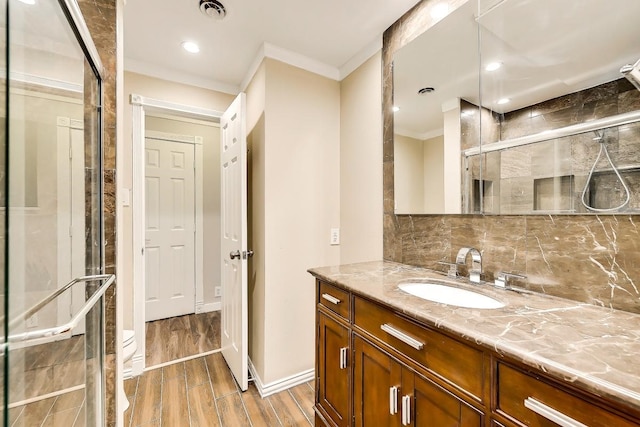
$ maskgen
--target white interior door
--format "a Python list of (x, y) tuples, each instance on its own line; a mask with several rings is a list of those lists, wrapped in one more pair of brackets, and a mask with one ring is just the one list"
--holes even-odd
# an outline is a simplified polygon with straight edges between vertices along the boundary
[(154, 320), (194, 313), (195, 309), (195, 189), (194, 148), (193, 144), (146, 138), (145, 143), (145, 303), (146, 321)]
[[(58, 288), (74, 279), (86, 275), (85, 264), (85, 168), (84, 137), (83, 122), (79, 120), (73, 120), (66, 117), (57, 117), (58, 171), (57, 175), (58, 185), (57, 209), (59, 237), (58, 246)], [(73, 315), (81, 309), (86, 300), (86, 296), (84, 286), (77, 285), (72, 287), (70, 292), (63, 293), (59, 299), (58, 317), (60, 324), (69, 321)], [(72, 332), (73, 335), (83, 334), (85, 330), (84, 318)]]
[(245, 94), (241, 92), (221, 118), (221, 188), (222, 240), (221, 244), (222, 264), (222, 294), (221, 333), (222, 354), (240, 387), (244, 392), (248, 387), (248, 315), (247, 292), (247, 260), (250, 255), (247, 246), (247, 154), (245, 120)]

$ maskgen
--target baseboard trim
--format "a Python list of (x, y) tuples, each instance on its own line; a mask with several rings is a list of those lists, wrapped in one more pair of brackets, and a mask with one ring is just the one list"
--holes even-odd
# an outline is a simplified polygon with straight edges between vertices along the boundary
[(216, 311), (220, 311), (221, 309), (221, 302), (212, 302), (214, 303), (209, 303), (203, 304), (201, 308), (203, 314), (204, 313)]
[(307, 370), (266, 384), (264, 384), (258, 375), (254, 366), (250, 358), (248, 359), (248, 367), (255, 385), (261, 397), (264, 398), (270, 395), (283, 391), (314, 379), (315, 371), (314, 369)]
[(136, 354), (132, 357), (131, 362), (131, 376), (133, 377), (141, 375), (144, 371), (145, 365), (145, 355), (140, 353), (141, 354)]

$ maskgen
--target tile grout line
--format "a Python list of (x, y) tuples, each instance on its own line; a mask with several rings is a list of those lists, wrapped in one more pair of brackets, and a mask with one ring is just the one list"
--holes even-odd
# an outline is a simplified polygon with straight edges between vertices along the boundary
[(48, 410), (41, 423), (40, 424), (41, 427), (43, 426), (46, 420), (51, 413), (52, 410), (54, 406), (58, 399), (58, 397), (56, 396)]
[(291, 392), (291, 388), (290, 388), (286, 390), (294, 401), (302, 413), (303, 415), (308, 421), (311, 427), (312, 424), (311, 421), (307, 416), (306, 412), (302, 407), (302, 405)]
[(187, 376), (187, 370), (186, 363), (182, 362), (184, 366), (183, 365), (184, 373), (184, 380), (187, 405), (187, 414), (189, 421), (189, 427), (192, 425), (191, 411), (191, 407), (189, 395), (189, 386)]
[(211, 375), (209, 369), (206, 359), (203, 359), (205, 366), (206, 371), (209, 384), (212, 395), (213, 401), (220, 426), (222, 426), (222, 420), (218, 406), (217, 401), (217, 399), (213, 388), (213, 384), (211, 379)]
[(128, 426), (126, 427), (131, 427), (133, 422), (135, 412), (137, 404), (140, 381), (140, 376), (138, 376), (136, 380), (136, 384), (135, 391), (133, 397), (133, 402), (130, 402), (131, 410), (130, 418), (129, 419)]
[(73, 423), (72, 426), (75, 426), (78, 421), (79, 418), (83, 408), (84, 408), (86, 398), (83, 398), (83, 400), (81, 405), (79, 408), (78, 413), (77, 413)]
[[(236, 388), (238, 395), (239, 398), (246, 416), (251, 426), (253, 427), (253, 422), (246, 407), (245, 402), (242, 396), (243, 396), (244, 391), (243, 393), (239, 388), (238, 384), (236, 382)], [(234, 378), (234, 382), (235, 384), (235, 380)]]
[(271, 401), (270, 396), (265, 397), (267, 398), (262, 398), (261, 396), (262, 399), (267, 401), (272, 410), (276, 417), (276, 418), (281, 426), (285, 426), (284, 425)]

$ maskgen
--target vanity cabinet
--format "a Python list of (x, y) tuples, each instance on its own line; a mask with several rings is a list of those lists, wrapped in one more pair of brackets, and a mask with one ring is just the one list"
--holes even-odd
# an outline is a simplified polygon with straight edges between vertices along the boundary
[(317, 403), (319, 407), (324, 412), (324, 416), (332, 420), (336, 427), (345, 427), (349, 425), (350, 403), (350, 390), (349, 347), (350, 336), (349, 329), (320, 310), (317, 315), (318, 321), (318, 350), (319, 354), (317, 368)]
[(403, 314), (392, 307), (318, 280), (317, 285), (317, 313), (316, 398), (315, 402), (316, 426), (343, 427), (413, 426), (418, 427), (625, 427), (640, 426), (640, 414), (620, 403), (596, 396), (567, 382), (559, 381), (510, 357), (448, 334)]
[(356, 334), (354, 340), (354, 361), (353, 365), (354, 375), (354, 421), (356, 427), (373, 426), (409, 426), (440, 427), (449, 426), (482, 427), (482, 415), (463, 401), (414, 371), (381, 349)]
[(537, 377), (508, 364), (498, 362), (496, 372), (497, 383), (496, 390), (496, 405), (495, 412), (518, 426), (543, 427), (553, 427), (558, 425), (600, 427), (625, 427), (638, 426), (638, 424), (627, 420), (595, 404), (591, 403), (584, 397)]
[(316, 316), (317, 331), (316, 362), (316, 408), (328, 424), (335, 427), (345, 427), (351, 425), (351, 359), (351, 334), (349, 322), (350, 312), (349, 294), (338, 288), (323, 283), (318, 286), (317, 302), (318, 308)]

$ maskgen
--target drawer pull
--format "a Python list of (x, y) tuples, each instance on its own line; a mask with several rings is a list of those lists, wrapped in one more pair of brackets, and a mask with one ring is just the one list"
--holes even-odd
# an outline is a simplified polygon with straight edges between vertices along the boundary
[(402, 397), (402, 425), (407, 426), (411, 424), (411, 395), (407, 395)]
[(557, 424), (562, 427), (589, 427), (584, 424), (579, 422), (557, 410), (552, 408), (537, 400), (531, 397), (524, 400), (524, 406), (541, 416)]
[(390, 414), (393, 415), (397, 414), (398, 410), (398, 406), (397, 402), (398, 398), (398, 388), (397, 386), (394, 386), (390, 387), (390, 404), (389, 406), (390, 410)]
[(415, 339), (404, 332), (396, 328), (389, 324), (381, 324), (381, 329), (391, 335), (417, 350), (422, 350), (424, 346), (424, 343)]
[(347, 367), (347, 363), (348, 347), (342, 347), (344, 348), (340, 348), (340, 358), (339, 367), (340, 369), (344, 369)]
[(341, 300), (329, 294), (325, 293), (323, 295), (322, 293), (322, 298), (336, 305), (340, 304)]

